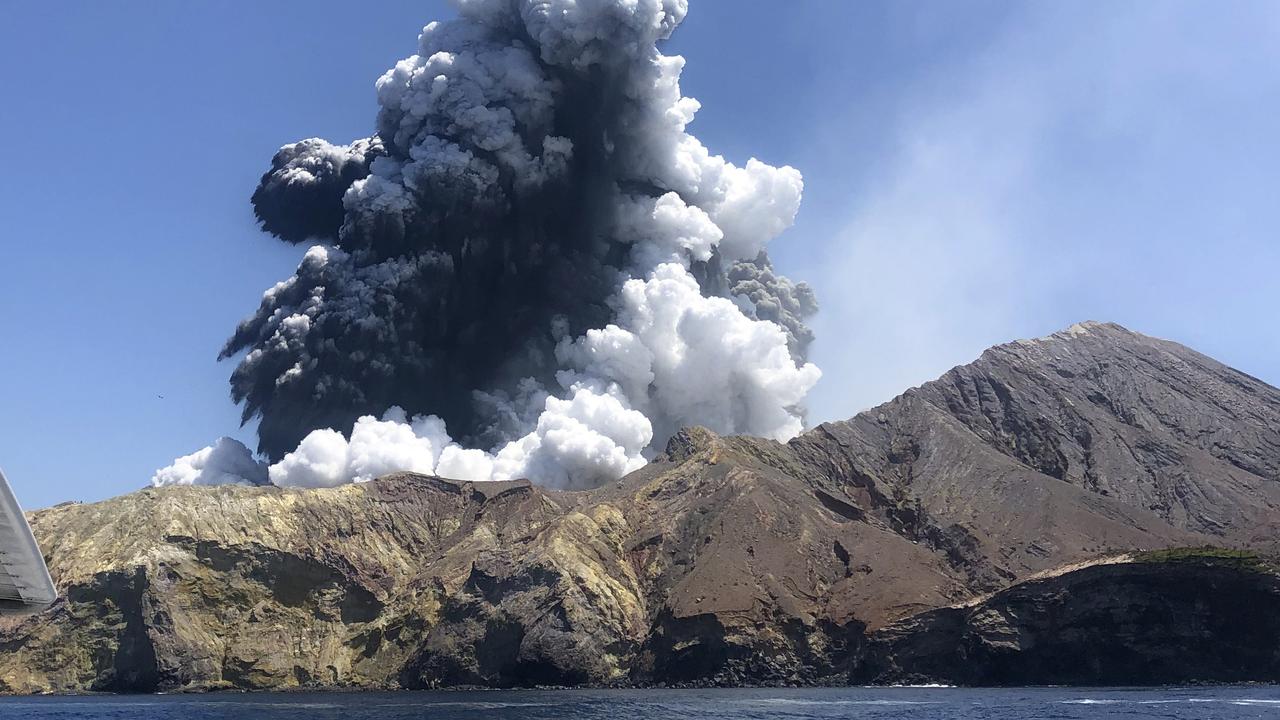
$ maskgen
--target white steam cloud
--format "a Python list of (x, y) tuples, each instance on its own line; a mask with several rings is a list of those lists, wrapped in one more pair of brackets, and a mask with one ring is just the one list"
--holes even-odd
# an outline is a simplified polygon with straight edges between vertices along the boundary
[[(803, 320), (817, 309), (810, 289), (773, 273), (764, 251), (768, 243), (792, 224), (804, 188), (798, 171), (751, 160), (740, 168), (711, 153), (686, 129), (699, 106), (678, 88), (683, 58), (664, 56), (655, 48), (685, 17), (685, 0), (458, 0), (461, 19), (424, 28), (417, 52), (378, 80), (379, 134), (345, 147), (313, 139), (282, 148), (253, 201), (265, 228), (289, 242), (318, 238), (293, 277), (270, 289), (223, 354), (248, 349), (233, 380), (233, 392), (262, 421), (262, 450), (277, 461), (264, 470), (245, 446), (226, 438), (157, 472), (152, 484), (243, 482), (322, 488), (406, 470), (468, 480), (526, 479), (563, 489), (593, 487), (638, 468), (681, 426), (694, 425), (785, 440), (803, 430), (805, 396), (821, 374), (804, 356), (810, 333)], [(487, 319), (438, 288), (466, 287), (495, 247), (513, 258), (498, 264), (520, 278), (542, 271), (550, 282)], [(513, 361), (483, 378), (460, 368), (461, 387), (433, 387), (452, 363), (500, 347)], [(565, 271), (547, 268), (563, 235), (582, 256)], [(487, 340), (451, 345), (458, 333), (433, 335), (439, 317)], [(526, 208), (557, 201), (576, 219), (522, 215)], [(524, 305), (536, 307), (541, 320), (491, 331)], [(457, 395), (467, 401), (436, 412), (430, 403)], [(441, 417), (467, 425), (455, 442)], [(332, 428), (316, 419), (316, 407), (332, 412)]]
[(268, 469), (266, 464), (255, 460), (248, 448), (235, 439), (224, 437), (219, 439), (212, 445), (189, 455), (178, 458), (169, 466), (157, 471), (151, 481), (154, 486), (175, 485), (208, 485), (231, 484), (262, 485), (268, 483)]

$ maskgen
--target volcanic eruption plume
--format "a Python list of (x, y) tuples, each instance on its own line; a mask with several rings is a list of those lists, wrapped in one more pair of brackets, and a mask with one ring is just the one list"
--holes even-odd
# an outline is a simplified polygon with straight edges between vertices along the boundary
[[(792, 223), (803, 189), (798, 171), (751, 160), (740, 168), (711, 153), (686, 129), (700, 105), (679, 91), (683, 58), (664, 56), (656, 47), (684, 19), (686, 0), (456, 0), (460, 18), (424, 27), (416, 54), (396, 64), (376, 84), (379, 107), (375, 135), (342, 146), (311, 138), (281, 148), (251, 199), (262, 228), (286, 243), (313, 243), (293, 275), (270, 289), (222, 349), (222, 359), (244, 354), (230, 381), (246, 422), (258, 418), (259, 452), (273, 463), (266, 474), (278, 485), (326, 486), (408, 469), (468, 480), (525, 477), (557, 487), (590, 487), (628, 472), (683, 425), (701, 424), (718, 431), (787, 439), (802, 430), (804, 397), (820, 373), (805, 357), (812, 336), (804, 320), (817, 309), (813, 293), (773, 271), (764, 246)], [(235, 479), (234, 467), (250, 468), (246, 483), (263, 477), (244, 447), (223, 442), (216, 453), (201, 451), (156, 474), (155, 484)]]

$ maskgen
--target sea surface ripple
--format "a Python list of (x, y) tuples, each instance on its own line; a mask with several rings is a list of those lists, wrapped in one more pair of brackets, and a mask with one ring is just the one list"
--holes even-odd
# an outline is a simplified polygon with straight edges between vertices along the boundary
[(893, 688), (688, 690), (535, 690), (513, 691), (360, 693), (279, 693), (134, 696), (0, 697), (0, 718), (43, 720), (135, 719), (146, 720), (509, 720), (679, 720), (684, 718), (817, 720), (829, 718), (910, 718), (914, 720), (993, 720), (1139, 718), (1203, 720), (1280, 719), (1280, 687), (1252, 686), (1142, 689), (1068, 689), (1046, 688), (1006, 689)]

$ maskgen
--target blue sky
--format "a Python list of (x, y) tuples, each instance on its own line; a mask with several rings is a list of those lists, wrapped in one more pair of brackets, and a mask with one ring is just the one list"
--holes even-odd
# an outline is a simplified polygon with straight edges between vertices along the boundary
[[(1280, 384), (1280, 337), (1273, 317), (1280, 304), (1280, 144), (1274, 136), (1280, 105), (1280, 5), (1264, 2), (785, 2), (693, 0), (689, 17), (667, 49), (688, 58), (683, 89), (704, 104), (692, 130), (712, 149), (739, 163), (752, 156), (801, 169), (807, 182), (800, 219), (771, 251), (785, 273), (812, 282), (822, 303), (815, 358), (826, 374), (812, 398), (813, 420), (843, 418), (971, 359), (992, 343), (1049, 333), (1082, 319), (1114, 320), (1146, 333), (1181, 341), (1273, 384)], [(268, 286), (287, 275), (302, 251), (267, 239), (254, 226), (247, 199), (277, 146), (311, 135), (346, 142), (372, 130), (375, 78), (412, 50), (421, 24), (453, 14), (443, 2), (416, 2), (327, 3), (8, 2), (0, 28), (0, 126), (7, 171), (0, 175), (0, 338), (0, 462), (27, 507), (107, 497), (141, 487), (155, 469), (228, 433), (252, 443), (226, 393), (231, 365), (215, 361), (220, 344)]]

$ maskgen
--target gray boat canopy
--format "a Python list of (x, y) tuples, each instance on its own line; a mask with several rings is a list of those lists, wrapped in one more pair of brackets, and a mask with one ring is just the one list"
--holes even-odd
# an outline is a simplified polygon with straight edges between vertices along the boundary
[(22, 510), (4, 474), (0, 470), (0, 614), (18, 614), (36, 612), (49, 606), (57, 599), (57, 593), (40, 550)]

